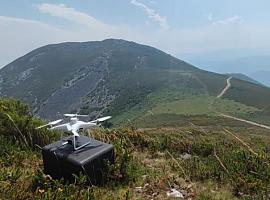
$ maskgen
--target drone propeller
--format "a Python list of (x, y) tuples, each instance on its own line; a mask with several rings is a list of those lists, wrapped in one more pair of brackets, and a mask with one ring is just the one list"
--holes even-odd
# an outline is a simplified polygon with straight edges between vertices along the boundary
[(58, 124), (59, 123), (63, 121), (63, 119), (58, 119), (60, 120), (57, 120), (50, 122), (47, 124), (37, 127), (36, 129), (38, 129), (49, 126)]
[(64, 116), (69, 117), (88, 117), (88, 115), (72, 114), (64, 114)]
[(111, 116), (107, 116), (105, 117), (99, 118), (90, 122), (95, 123), (96, 123), (105, 121), (111, 118)]

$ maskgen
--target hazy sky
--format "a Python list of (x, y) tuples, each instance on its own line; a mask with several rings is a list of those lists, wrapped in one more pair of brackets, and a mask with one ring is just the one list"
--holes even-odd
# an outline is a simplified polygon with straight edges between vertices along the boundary
[(0, 0), (0, 67), (23, 55), (31, 50), (46, 44), (68, 41), (81, 41), (102, 40), (106, 38), (120, 38), (129, 40), (154, 46), (174, 55), (181, 58), (181, 55), (197, 54), (234, 49), (270, 49), (270, 0), (264, 0), (146, 0), (64, 0), (60, 1), (56, 0), (49, 0), (45, 1), (39, 0)]

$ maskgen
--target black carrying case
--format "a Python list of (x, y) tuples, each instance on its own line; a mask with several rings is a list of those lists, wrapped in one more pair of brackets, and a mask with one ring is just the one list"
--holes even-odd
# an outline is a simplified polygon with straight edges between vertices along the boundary
[[(114, 149), (113, 145), (101, 142), (85, 136), (79, 136), (76, 143), (78, 145), (82, 145), (90, 141), (92, 142), (84, 147), (75, 151), (70, 141), (73, 141), (73, 137), (68, 137), (61, 141), (56, 142), (43, 147), (42, 152), (44, 168), (44, 173), (49, 175), (56, 179), (63, 178), (67, 180), (73, 180), (74, 178), (73, 174), (78, 175), (81, 173), (86, 174), (90, 183), (95, 185), (104, 183), (106, 179), (106, 175), (105, 170), (109, 160), (112, 165), (114, 162)], [(64, 141), (69, 141), (69, 143), (62, 145)]]

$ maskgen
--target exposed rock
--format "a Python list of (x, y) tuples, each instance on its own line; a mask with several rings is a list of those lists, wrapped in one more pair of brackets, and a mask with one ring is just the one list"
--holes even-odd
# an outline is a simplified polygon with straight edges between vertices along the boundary
[(191, 158), (192, 156), (193, 155), (186, 153), (184, 153), (180, 155), (181, 159), (186, 160)]
[[(87, 108), (95, 107), (100, 107), (99, 112), (92, 113), (93, 117), (96, 117), (100, 111), (104, 109), (113, 99), (113, 97), (108, 97), (108, 91), (104, 86), (103, 90), (97, 90), (96, 89), (100, 82), (104, 79), (102, 78), (107, 75), (108, 71), (108, 65), (107, 56), (99, 56), (86, 66), (80, 67), (70, 79), (68, 80), (50, 96), (38, 111), (38, 115), (42, 117), (51, 119), (55, 117), (55, 113), (76, 112), (80, 112), (81, 108), (89, 107)], [(100, 93), (104, 90), (103, 94), (91, 94), (95, 90)], [(85, 99), (89, 99), (85, 97), (90, 95), (90, 100), (86, 101)]]
[(140, 186), (138, 187), (136, 187), (134, 188), (135, 192), (141, 193), (142, 191), (142, 187)]
[(167, 192), (167, 196), (170, 198), (184, 198), (183, 194), (175, 189), (171, 189), (171, 191)]
[(28, 68), (28, 69), (19, 74), (18, 79), (19, 81), (23, 81), (31, 77), (31, 71), (35, 68)]

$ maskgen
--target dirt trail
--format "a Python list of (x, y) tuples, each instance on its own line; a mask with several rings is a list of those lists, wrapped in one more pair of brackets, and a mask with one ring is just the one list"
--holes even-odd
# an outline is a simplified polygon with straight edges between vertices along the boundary
[(256, 126), (263, 128), (268, 129), (270, 130), (270, 126), (269, 126), (262, 124), (258, 123), (243, 119), (235, 117), (221, 113), (220, 116), (232, 119), (243, 122)]
[[(270, 126), (269, 126), (255, 122), (254, 122), (247, 120), (235, 117), (222, 113), (218, 114), (223, 117), (232, 119), (243, 122), (256, 126), (270, 130)], [(217, 95), (217, 98), (222, 98), (224, 96), (231, 86), (231, 82), (230, 82), (232, 78), (233, 77), (229, 77), (227, 80), (227, 84), (225, 88), (223, 89), (219, 95)]]
[(226, 86), (217, 97), (218, 98), (219, 98), (223, 97), (228, 90), (231, 86), (231, 82), (229, 81), (233, 78), (231, 77), (230, 76), (227, 80), (227, 85)]

